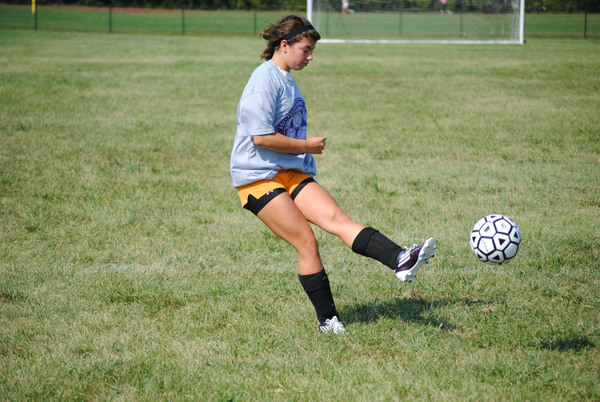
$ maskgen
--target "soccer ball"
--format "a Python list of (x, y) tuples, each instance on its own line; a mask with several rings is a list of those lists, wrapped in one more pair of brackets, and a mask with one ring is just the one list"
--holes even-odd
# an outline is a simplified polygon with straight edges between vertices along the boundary
[(470, 239), (470, 245), (473, 252), (481, 261), (488, 263), (501, 264), (515, 257), (520, 248), (521, 238), (521, 234), (519, 228), (513, 220), (503, 215), (496, 214), (483, 217), (475, 224), (471, 232)]

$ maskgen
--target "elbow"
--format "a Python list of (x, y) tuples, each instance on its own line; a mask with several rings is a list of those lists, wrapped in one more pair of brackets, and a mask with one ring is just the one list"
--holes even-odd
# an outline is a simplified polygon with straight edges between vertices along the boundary
[(268, 148), (273, 145), (274, 138), (275, 140), (276, 138), (276, 134), (274, 133), (275, 134), (255, 135), (253, 137), (254, 145)]
[(255, 135), (254, 137), (253, 135), (253, 140), (255, 145), (258, 146), (263, 146), (264, 144), (264, 140), (263, 136), (259, 135)]

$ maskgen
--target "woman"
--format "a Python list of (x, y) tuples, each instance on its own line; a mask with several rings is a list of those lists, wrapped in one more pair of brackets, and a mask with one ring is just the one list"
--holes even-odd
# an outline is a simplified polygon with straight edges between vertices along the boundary
[(328, 279), (322, 264), (316, 239), (309, 222), (337, 236), (356, 253), (376, 259), (394, 270), (401, 281), (412, 281), (422, 264), (434, 256), (435, 240), (430, 238), (406, 251), (374, 229), (355, 222), (343, 211), (332, 196), (314, 180), (316, 165), (312, 154), (321, 154), (326, 146), (326, 137), (307, 137), (307, 115), (305, 102), (296, 83), (290, 74), (291, 70), (301, 70), (313, 60), (313, 52), (320, 35), (305, 17), (290, 15), (260, 33), (269, 44), (260, 57), (265, 60), (252, 74), (243, 92), (238, 107), (238, 123), (231, 159), (231, 172), (234, 186), (238, 191), (243, 207), (251, 211), (272, 231), (297, 250), (299, 280), (315, 309), (321, 332), (344, 333), (345, 328), (335, 307)]

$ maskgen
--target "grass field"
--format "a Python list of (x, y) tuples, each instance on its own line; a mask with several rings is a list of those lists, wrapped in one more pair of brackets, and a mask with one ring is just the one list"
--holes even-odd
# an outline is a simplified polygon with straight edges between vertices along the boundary
[[(264, 45), (252, 37), (194, 37), (0, 30), (0, 400), (599, 400), (600, 396), (600, 75), (599, 41), (538, 39), (521, 46), (364, 45), (319, 44), (312, 65), (294, 75), (308, 104), (310, 134), (328, 136), (328, 150), (317, 158), (318, 178), (351, 216), (407, 246), (431, 234), (438, 239), (439, 253), (412, 284), (399, 283), (387, 268), (350, 252), (339, 240), (315, 228), (338, 308), (349, 330), (342, 337), (318, 334), (313, 310), (297, 279), (295, 252), (241, 208), (227, 171), (239, 97)], [(522, 248), (514, 260), (500, 267), (479, 263), (468, 248), (469, 230), (480, 217), (490, 213), (504, 213), (519, 223), (523, 236)]]

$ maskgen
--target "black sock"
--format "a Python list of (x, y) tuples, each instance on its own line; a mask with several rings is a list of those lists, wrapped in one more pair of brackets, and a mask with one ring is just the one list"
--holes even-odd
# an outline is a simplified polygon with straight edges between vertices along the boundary
[(371, 227), (366, 227), (355, 238), (352, 245), (352, 249), (355, 253), (372, 258), (382, 263), (392, 269), (396, 269), (398, 256), (404, 249), (383, 235), (378, 231)]
[(339, 316), (334, 304), (334, 302), (329, 283), (328, 277), (324, 270), (317, 273), (308, 275), (299, 275), (299, 279), (301, 284), (315, 308), (316, 314), (320, 324), (334, 316)]

